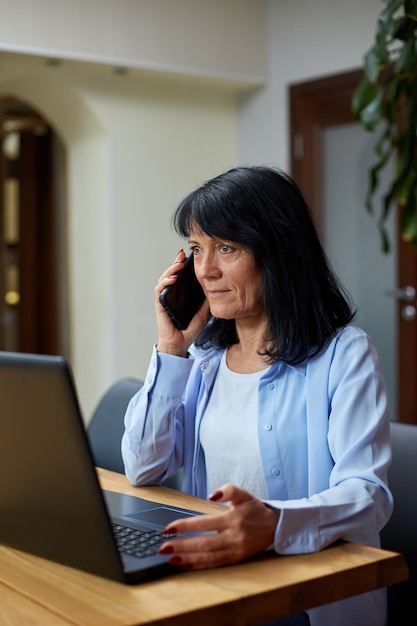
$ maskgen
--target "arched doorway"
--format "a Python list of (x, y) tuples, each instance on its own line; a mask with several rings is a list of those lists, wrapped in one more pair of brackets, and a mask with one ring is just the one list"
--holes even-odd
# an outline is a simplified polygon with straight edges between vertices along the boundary
[(11, 96), (0, 98), (0, 135), (1, 139), (0, 168), (0, 350), (52, 354), (66, 354), (68, 341), (68, 327), (66, 315), (66, 280), (65, 193), (63, 193), (65, 152), (59, 138), (40, 113), (28, 104)]

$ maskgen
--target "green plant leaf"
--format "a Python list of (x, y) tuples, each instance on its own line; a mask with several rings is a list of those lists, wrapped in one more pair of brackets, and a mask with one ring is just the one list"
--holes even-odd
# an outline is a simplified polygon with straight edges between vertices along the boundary
[(372, 83), (376, 83), (380, 75), (381, 71), (389, 61), (389, 57), (386, 50), (385, 46), (374, 46), (365, 54), (364, 61), (365, 74)]
[(377, 23), (375, 39), (379, 42), (386, 40), (389, 34), (392, 30), (393, 20), (393, 16), (401, 6), (405, 0), (392, 0), (385, 3), (384, 9), (382, 10), (378, 16)]
[(391, 153), (392, 134), (390, 125), (388, 124), (385, 129), (382, 133), (377, 141), (375, 148), (375, 152), (378, 157), (381, 158), (385, 155), (388, 157)]
[(380, 172), (385, 164), (385, 159), (380, 159), (374, 166), (370, 168), (369, 173), (369, 185), (365, 203), (366, 208), (370, 214), (374, 212), (374, 207), (372, 199), (375, 192), (379, 184), (380, 176)]
[(393, 111), (397, 106), (402, 93), (406, 91), (407, 87), (407, 82), (401, 79), (401, 77), (394, 76), (390, 81), (388, 85), (386, 90), (385, 97), (386, 106), (390, 106)]
[(394, 182), (391, 187), (389, 191), (385, 195), (383, 199), (381, 215), (379, 220), (381, 225), (384, 224), (388, 216), (394, 200), (396, 193), (396, 183)]
[(399, 19), (398, 19), (392, 34), (393, 38), (402, 40), (407, 41), (414, 32), (416, 27), (416, 23), (411, 17), (405, 16)]
[(405, 0), (404, 5), (406, 15), (417, 21), (417, 0)]
[(399, 204), (403, 206), (407, 205), (410, 194), (415, 183), (416, 176), (416, 172), (414, 168), (409, 170), (408, 170), (407, 174), (398, 186), (396, 191), (396, 195), (398, 199)]
[(377, 88), (374, 98), (360, 111), (359, 118), (364, 127), (369, 130), (374, 130), (378, 124), (381, 120), (382, 116), (381, 114), (384, 91), (381, 86)]
[(383, 121), (387, 122), (383, 134), (376, 139), (375, 151), (376, 161), (368, 170), (369, 179), (366, 200), (367, 211), (374, 211), (373, 201), (382, 179), (383, 168), (392, 157), (396, 159), (388, 190), (383, 197), (378, 214), (378, 227), (380, 231), (382, 248), (385, 253), (390, 250), (390, 243), (385, 226), (388, 215), (397, 202), (402, 206), (401, 235), (412, 243), (417, 253), (417, 0), (386, 0), (377, 20), (374, 42), (363, 57), (365, 78), (358, 86), (352, 96), (352, 111), (365, 129), (374, 133)]
[(380, 176), (380, 172), (386, 164), (391, 155), (391, 130), (389, 126), (387, 126), (377, 142), (374, 151), (377, 157), (377, 161), (369, 170), (369, 181), (367, 194), (365, 202), (365, 206), (369, 213), (374, 213), (372, 198), (379, 184)]
[(402, 216), (401, 226), (401, 230), (403, 237), (406, 241), (412, 241), (417, 242), (417, 203), (416, 188), (414, 188), (414, 193), (410, 196), (409, 201), (404, 208)]
[(360, 83), (354, 91), (352, 97), (352, 111), (357, 120), (359, 118), (360, 113), (374, 98), (377, 90), (376, 85), (369, 80), (367, 76), (364, 76)]
[(380, 231), (382, 243), (382, 252), (386, 254), (390, 252), (390, 242), (387, 231), (386, 230), (384, 226), (382, 224), (379, 229)]
[[(407, 74), (413, 71), (416, 62), (415, 57), (415, 44), (414, 37), (412, 37), (407, 41), (405, 42), (397, 61), (395, 65), (395, 71), (400, 74)], [(414, 23), (417, 25), (417, 23), (413, 22)]]

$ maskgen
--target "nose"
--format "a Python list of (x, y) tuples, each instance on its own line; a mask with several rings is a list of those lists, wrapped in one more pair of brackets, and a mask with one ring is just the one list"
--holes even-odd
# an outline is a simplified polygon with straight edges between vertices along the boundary
[(208, 251), (194, 259), (195, 263), (195, 268), (196, 274), (199, 279), (204, 279), (218, 277), (221, 273), (217, 260), (217, 255), (213, 252), (208, 252)]

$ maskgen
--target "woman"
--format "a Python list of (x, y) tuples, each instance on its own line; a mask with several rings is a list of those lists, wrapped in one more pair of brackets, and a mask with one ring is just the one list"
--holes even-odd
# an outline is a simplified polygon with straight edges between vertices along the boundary
[[(171, 523), (165, 532), (214, 531), (205, 535), (167, 540), (159, 552), (170, 555), (170, 562), (188, 569), (200, 569), (236, 563), (268, 548), (284, 555), (318, 551), (340, 538), (379, 547), (379, 532), (389, 518), (393, 504), (387, 484), (387, 470), (391, 457), (386, 389), (376, 348), (365, 332), (349, 324), (355, 316), (346, 294), (332, 271), (321, 246), (307, 206), (297, 186), (287, 175), (268, 167), (237, 167), (211, 180), (185, 198), (174, 213), (175, 230), (190, 242), (196, 274), (207, 299), (184, 332), (175, 327), (158, 299), (164, 287), (174, 283), (186, 256), (182, 249), (154, 288), (158, 337), (144, 386), (128, 405), (122, 447), (127, 478), (135, 485), (159, 483), (183, 467), (183, 491), (229, 505), (222, 515), (201, 516)], [(384, 589), (310, 610), (278, 624), (309, 624), (313, 626), (382, 626), (385, 622), (386, 602)]]

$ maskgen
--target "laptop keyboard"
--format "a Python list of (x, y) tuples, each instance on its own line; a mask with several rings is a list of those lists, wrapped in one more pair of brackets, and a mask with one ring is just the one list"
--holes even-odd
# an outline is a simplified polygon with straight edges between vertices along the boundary
[(142, 530), (121, 525), (117, 523), (112, 523), (113, 530), (120, 553), (121, 552), (141, 558), (151, 556), (157, 553), (159, 546), (174, 535), (163, 535), (157, 530)]

